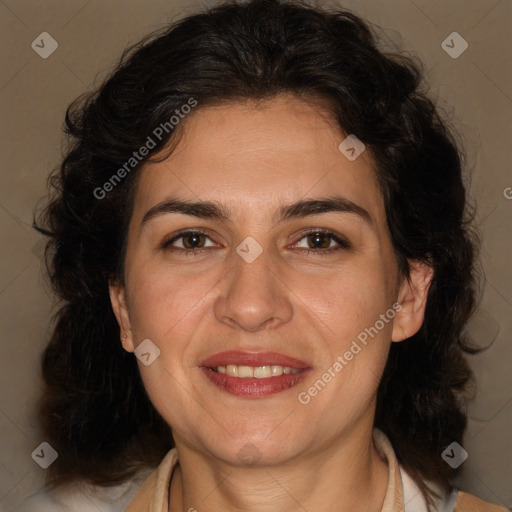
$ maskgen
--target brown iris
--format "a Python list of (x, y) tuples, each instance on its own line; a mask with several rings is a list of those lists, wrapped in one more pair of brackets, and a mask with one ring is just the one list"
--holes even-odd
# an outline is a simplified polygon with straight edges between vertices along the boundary
[(313, 248), (322, 249), (329, 248), (331, 240), (329, 234), (318, 232), (308, 234), (307, 238), (308, 244)]

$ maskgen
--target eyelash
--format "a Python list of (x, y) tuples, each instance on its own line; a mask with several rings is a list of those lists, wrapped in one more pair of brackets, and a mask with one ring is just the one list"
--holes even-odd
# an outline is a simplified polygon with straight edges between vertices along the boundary
[[(322, 229), (311, 229), (301, 234), (300, 238), (293, 244), (295, 245), (309, 236), (317, 234), (330, 237), (331, 241), (335, 241), (338, 245), (334, 247), (330, 247), (323, 249), (310, 249), (300, 248), (299, 250), (309, 255), (311, 254), (318, 255), (326, 255), (342, 249), (346, 250), (351, 248), (351, 245), (349, 241), (343, 237), (338, 236), (330, 231)], [(196, 255), (200, 254), (212, 248), (206, 248), (191, 249), (187, 248), (173, 247), (172, 244), (178, 240), (188, 235), (204, 235), (211, 240), (211, 239), (205, 232), (198, 230), (187, 230), (178, 233), (170, 239), (162, 243), (161, 248), (165, 250), (169, 250)]]

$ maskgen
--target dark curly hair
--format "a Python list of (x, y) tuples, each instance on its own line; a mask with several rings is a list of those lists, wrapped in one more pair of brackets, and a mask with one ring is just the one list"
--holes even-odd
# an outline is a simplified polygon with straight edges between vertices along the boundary
[(60, 454), (49, 470), (49, 486), (79, 479), (106, 486), (127, 479), (143, 466), (155, 466), (173, 445), (170, 429), (156, 411), (145, 393), (135, 358), (121, 349), (119, 329), (109, 299), (108, 282), (123, 282), (124, 248), (138, 174), (148, 160), (172, 150), (186, 119), (154, 140), (154, 147), (110, 187), (105, 185), (147, 141), (149, 136), (193, 99), (197, 109), (230, 101), (268, 99), (285, 92), (326, 108), (345, 133), (355, 134), (366, 146), (375, 163), (377, 177), (384, 199), (388, 225), (402, 277), (408, 279), (408, 259), (422, 261), (434, 269), (422, 328), (405, 343), (393, 343), (378, 391), (375, 425), (387, 434), (403, 467), (414, 477), (426, 496), (432, 497), (424, 481), (436, 482), (448, 491), (451, 468), (441, 459), (442, 450), (453, 441), (461, 442), (466, 421), (462, 397), (472, 377), (464, 355), (475, 352), (466, 338), (465, 327), (475, 307), (476, 284), (475, 261), (476, 245), (462, 172), (463, 151), (427, 94), (421, 64), (402, 52), (380, 50), (375, 30), (351, 12), (319, 9), (295, 2), (255, 0), (245, 3), (229, 2), (186, 18), (151, 35), (125, 51), (117, 66), (99, 89), (78, 99), (68, 109), (64, 126), (70, 143), (61, 167), (51, 177), (52, 196), (42, 215), (33, 222), (37, 229), (48, 236), (47, 260), (52, 286), (61, 300), (53, 332), (41, 362), (45, 386), (40, 405), (40, 417), (45, 436)]

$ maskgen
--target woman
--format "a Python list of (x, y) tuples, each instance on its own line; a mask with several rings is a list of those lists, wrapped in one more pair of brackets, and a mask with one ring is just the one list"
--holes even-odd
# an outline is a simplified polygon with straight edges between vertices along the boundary
[[(49, 487), (66, 510), (87, 510), (81, 495), (113, 510), (173, 512), (180, 510), (307, 511), (505, 511), (450, 487), (451, 459), (459, 458), (466, 420), (462, 399), (471, 375), (463, 354), (474, 352), (462, 332), (474, 308), (474, 242), (468, 216), (459, 149), (422, 88), (420, 70), (409, 58), (381, 53), (367, 24), (349, 12), (325, 12), (295, 3), (257, 0), (244, 4), (231, 3), (188, 18), (133, 47), (98, 92), (71, 106), (65, 122), (73, 144), (54, 180), (55, 196), (37, 226), (51, 238), (50, 275), (63, 304), (42, 363), (46, 387), (39, 412), (47, 439), (59, 455), (49, 470)], [(75, 482), (87, 482), (91, 487), (77, 494)]]

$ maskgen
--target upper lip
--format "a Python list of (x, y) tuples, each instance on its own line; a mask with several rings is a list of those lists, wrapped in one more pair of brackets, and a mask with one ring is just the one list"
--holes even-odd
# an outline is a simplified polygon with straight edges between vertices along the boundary
[(199, 366), (214, 368), (220, 366), (234, 365), (258, 367), (268, 365), (277, 365), (299, 369), (304, 369), (309, 367), (308, 363), (292, 357), (276, 352), (252, 352), (230, 351), (227, 351), (215, 354), (202, 361)]

